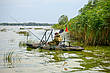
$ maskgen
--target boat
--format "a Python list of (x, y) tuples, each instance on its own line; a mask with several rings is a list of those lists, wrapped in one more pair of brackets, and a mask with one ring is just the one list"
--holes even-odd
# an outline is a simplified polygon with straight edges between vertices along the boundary
[(39, 49), (52, 50), (56, 50), (69, 51), (81, 51), (85, 49), (79, 46), (69, 46), (62, 44), (64, 45), (52, 46), (51, 46), (47, 44), (48, 45), (42, 45), (44, 46), (37, 44), (31, 44), (27, 43), (26, 45), (31, 48), (36, 49), (40, 48)]
[[(34, 49), (38, 49), (39, 47), (39, 49), (52, 50), (57, 50), (70, 51), (80, 51), (85, 49), (79, 46), (71, 46), (69, 42), (69, 45), (65, 45), (65, 37), (63, 42), (62, 40), (63, 43), (56, 46), (57, 45), (50, 45), (46, 43), (48, 43), (48, 39), (49, 39), (51, 35), (51, 39), (53, 35), (52, 34), (53, 29), (52, 31), (51, 29), (51, 31), (48, 38), (46, 40), (46, 37), (47, 29), (39, 43), (27, 43), (29, 42), (26, 43), (27, 47), (34, 48)], [(62, 30), (58, 32), (60, 33), (64, 32), (62, 31)], [(44, 38), (45, 40), (46, 41), (43, 40)]]

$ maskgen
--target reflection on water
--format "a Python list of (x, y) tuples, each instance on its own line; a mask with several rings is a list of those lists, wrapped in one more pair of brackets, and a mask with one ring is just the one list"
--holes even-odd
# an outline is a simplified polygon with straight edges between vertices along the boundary
[[(79, 73), (83, 73), (81, 72), (88, 73), (103, 73), (110, 72), (110, 48), (108, 47), (89, 47), (85, 47), (85, 50), (81, 51), (58, 51), (58, 50), (56, 51), (52, 50), (52, 51), (41, 49), (36, 49), (28, 48), (25, 43), (26, 43), (27, 39), (28, 38), (24, 35), (20, 35), (15, 32), (20, 32), (22, 29), (22, 31), (26, 31), (27, 30), (22, 28), (24, 27), (18, 26), (11, 26), (4, 27), (2, 28), (9, 29), (8, 31), (4, 32), (0, 32), (0, 68), (0, 73), (75, 73), (73, 72)], [(30, 30), (35, 34), (41, 39), (41, 37), (44, 33), (46, 28), (47, 29), (52, 29), (49, 27), (29, 27), (29, 26), (26, 28), (32, 28), (28, 30)], [(40, 42), (36, 38), (31, 35), (29, 35), (29, 42)], [(54, 30), (54, 32), (58, 31), (59, 30)], [(37, 28), (42, 28), (44, 29), (37, 29)], [(13, 48), (15, 49), (12, 49)]]

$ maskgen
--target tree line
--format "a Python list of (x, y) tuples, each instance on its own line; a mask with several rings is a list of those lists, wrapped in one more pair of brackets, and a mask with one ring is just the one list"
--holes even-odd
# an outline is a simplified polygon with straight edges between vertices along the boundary
[(5, 26), (52, 26), (54, 24), (42, 23), (34, 23), (31, 22), (27, 23), (0, 23), (0, 25)]

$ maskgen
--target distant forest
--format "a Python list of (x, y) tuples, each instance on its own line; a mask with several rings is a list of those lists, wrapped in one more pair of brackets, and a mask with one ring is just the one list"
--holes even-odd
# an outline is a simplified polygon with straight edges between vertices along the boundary
[(1, 26), (52, 26), (54, 24), (42, 23), (34, 23), (30, 22), (28, 23), (0, 23)]

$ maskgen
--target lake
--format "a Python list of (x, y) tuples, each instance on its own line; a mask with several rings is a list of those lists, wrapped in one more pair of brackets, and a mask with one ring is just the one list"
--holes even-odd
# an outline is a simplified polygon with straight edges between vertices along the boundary
[[(39, 42), (39, 40), (34, 36), (30, 33), (28, 33), (28, 30), (35, 34), (39, 39), (41, 39), (43, 35), (46, 30), (50, 30), (52, 28), (49, 26), (0, 26), (0, 73), (107, 73), (105, 72), (109, 73), (110, 71), (110, 47), (105, 46), (99, 47), (101, 46), (89, 46), (83, 47), (86, 49), (82, 51), (53, 51), (37, 49), (32, 49), (34, 50), (29, 51), (24, 43), (26, 43), (27, 41), (27, 34), (29, 35), (28, 40), (29, 43), (35, 42)], [(54, 36), (54, 33), (60, 31), (58, 30), (54, 30), (53, 33)], [(50, 31), (47, 33), (47, 37), (49, 35)], [(50, 42), (53, 39), (49, 39)], [(62, 34), (62, 38), (64, 35), (65, 34)], [(67, 38), (66, 40), (68, 40)]]

